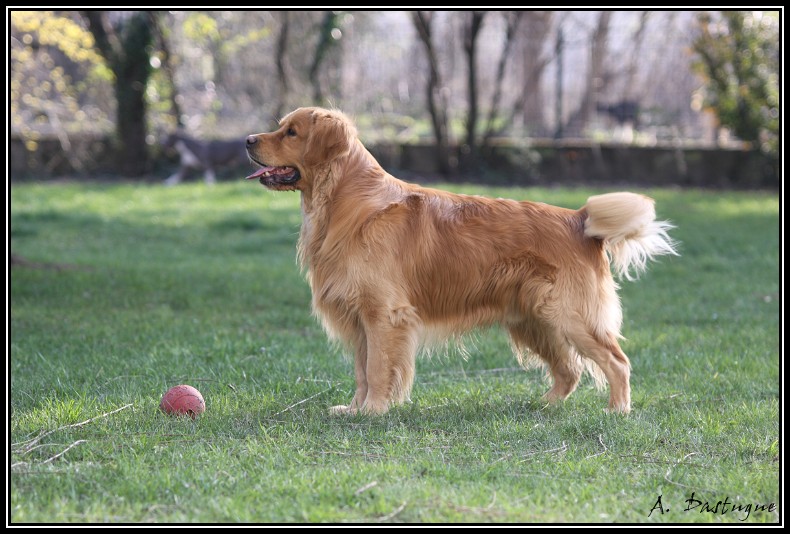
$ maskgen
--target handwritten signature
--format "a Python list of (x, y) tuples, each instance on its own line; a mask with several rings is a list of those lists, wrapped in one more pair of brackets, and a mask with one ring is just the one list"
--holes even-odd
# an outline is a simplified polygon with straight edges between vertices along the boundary
[[(706, 513), (722, 516), (735, 513), (739, 521), (746, 521), (751, 514), (763, 512), (774, 512), (777, 504), (772, 502), (763, 504), (759, 503), (733, 503), (727, 496), (723, 500), (709, 501), (697, 498), (695, 492), (692, 492), (689, 498), (683, 501), (686, 506), (680, 510), (683, 512), (691, 512)], [(662, 495), (659, 495), (648, 515), (649, 518), (655, 513), (662, 515), (670, 512), (670, 505), (662, 503)]]

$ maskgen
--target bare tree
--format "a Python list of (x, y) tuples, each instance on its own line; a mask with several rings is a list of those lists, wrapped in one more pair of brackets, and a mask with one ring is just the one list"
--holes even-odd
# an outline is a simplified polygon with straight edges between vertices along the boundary
[(175, 120), (176, 128), (184, 127), (178, 95), (178, 88), (175, 77), (177, 59), (171, 52), (170, 40), (168, 36), (168, 25), (163, 23), (164, 14), (159, 14), (156, 16), (151, 17), (152, 27), (155, 37), (157, 43), (161, 52), (161, 63), (167, 82), (170, 86), (170, 93), (169, 97), (170, 111)]
[(626, 72), (625, 88), (623, 98), (630, 99), (636, 98), (638, 89), (635, 82), (639, 67), (640, 61), (642, 57), (641, 50), (648, 22), (651, 11), (642, 11), (639, 16), (639, 20), (638, 25), (633, 35), (633, 43), (631, 55)]
[(545, 96), (541, 90), (544, 72), (547, 66), (555, 57), (550, 53), (546, 53), (546, 44), (552, 35), (554, 12), (550, 11), (530, 11), (527, 15), (520, 29), (521, 53), (523, 72), (523, 81), (521, 85), (523, 96), (517, 103), (521, 105), (517, 109), (523, 112), (524, 122), (532, 133), (544, 134), (546, 107)]
[(468, 150), (467, 162), (473, 169), (477, 164), (477, 139), (476, 130), (479, 110), (478, 106), (477, 69), (477, 41), (486, 13), (485, 11), (471, 11), (465, 13), (463, 24), (463, 46), (467, 61), (467, 103), (466, 136), (465, 143)]
[(276, 63), (278, 75), (279, 88), (279, 92), (274, 112), (275, 119), (279, 120), (283, 116), (287, 103), (287, 96), (289, 88), (289, 83), (285, 65), (288, 52), (288, 38), (290, 23), (289, 11), (279, 11), (280, 26), (277, 39), (276, 56)]
[(106, 11), (87, 11), (83, 14), (94, 37), (97, 47), (115, 76), (114, 82), (117, 105), (116, 125), (117, 141), (121, 158), (120, 169), (123, 174), (132, 175), (139, 175), (147, 170), (148, 154), (146, 147), (146, 105), (145, 90), (151, 73), (150, 48), (153, 39), (152, 30), (152, 13), (139, 11), (112, 14)]
[(308, 77), (313, 87), (313, 99), (316, 104), (323, 104), (325, 97), (321, 85), (319, 74), (319, 69), (326, 58), (328, 53), (333, 46), (334, 40), (332, 33), (336, 28), (337, 24), (337, 14), (332, 11), (325, 11), (319, 26), (319, 37), (315, 48), (311, 65), (308, 72)]
[(503, 85), (506, 73), (507, 64), (512, 52), (516, 34), (520, 24), (523, 19), (524, 11), (515, 11), (505, 13), (506, 23), (505, 42), (497, 64), (497, 68), (494, 82), (495, 86), (488, 109), (488, 115), (486, 121), (485, 131), (482, 142), (482, 146), (487, 146), (493, 136), (501, 130), (501, 126), (497, 128), (496, 123), (498, 117), (503, 96)]
[(419, 38), (425, 49), (429, 65), (429, 76), (426, 88), (428, 108), (430, 114), (437, 146), (437, 165), (441, 174), (448, 175), (452, 169), (449, 158), (447, 118), (447, 102), (442, 93), (443, 85), (436, 50), (433, 42), (432, 25), (435, 13), (430, 11), (414, 11), (411, 16)]
[(571, 116), (569, 123), (571, 129), (580, 130), (589, 123), (595, 110), (597, 95), (604, 90), (608, 79), (604, 74), (603, 68), (607, 52), (607, 44), (612, 11), (606, 10), (600, 12), (596, 26), (592, 34), (590, 44), (589, 63), (584, 94), (578, 108)]
[[(544, 44), (550, 35), (553, 12), (545, 11), (519, 12), (508, 12), (506, 19), (505, 44), (499, 59), (496, 78), (496, 86), (492, 97), (483, 144), (487, 147), (493, 137), (509, 129), (519, 113), (523, 114), (526, 123), (538, 131), (543, 126), (545, 102), (540, 88), (544, 70), (553, 58), (543, 52)], [(504, 98), (502, 86), (506, 77), (506, 69), (508, 60), (517, 46), (522, 50), (519, 56), (522, 60), (523, 78), (514, 93), (510, 106), (503, 110)]]

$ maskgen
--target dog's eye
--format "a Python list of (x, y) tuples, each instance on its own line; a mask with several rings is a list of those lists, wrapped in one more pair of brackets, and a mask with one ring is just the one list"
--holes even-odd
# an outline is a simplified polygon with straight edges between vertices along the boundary
[(297, 135), (295, 130), (293, 128), (289, 128), (286, 133), (288, 135), (286, 136), (294, 137)]

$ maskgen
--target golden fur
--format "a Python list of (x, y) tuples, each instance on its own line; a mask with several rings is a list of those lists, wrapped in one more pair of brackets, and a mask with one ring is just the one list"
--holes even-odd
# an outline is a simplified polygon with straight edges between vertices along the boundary
[(507, 329), (520, 363), (530, 353), (547, 365), (554, 384), (544, 397), (551, 402), (565, 399), (576, 387), (585, 367), (599, 380), (602, 373), (610, 387), (609, 410), (630, 411), (630, 362), (618, 344), (622, 317), (609, 257), (617, 273), (628, 278), (656, 254), (675, 254), (667, 223), (656, 221), (652, 199), (632, 193), (617, 193), (592, 197), (579, 211), (539, 203), (454, 194), (403, 182), (385, 172), (358, 139), (354, 124), (339, 111), (302, 107), (283, 118), (277, 131), (247, 137), (248, 156), (262, 168), (250, 175), (272, 190), (300, 190), (303, 218), (297, 254), (312, 290), (314, 311), (330, 337), (340, 341), (355, 357), (356, 392), (349, 405), (332, 407), (333, 413), (382, 413), (408, 398), (414, 377), (416, 353), (422, 344), (462, 333), (479, 326), (500, 324)]

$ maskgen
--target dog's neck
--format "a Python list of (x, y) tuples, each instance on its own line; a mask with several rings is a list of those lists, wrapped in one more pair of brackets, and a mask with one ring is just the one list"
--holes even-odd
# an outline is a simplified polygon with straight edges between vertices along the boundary
[(311, 182), (321, 186), (313, 187), (308, 187), (302, 190), (301, 194), (302, 224), (297, 248), (298, 260), (302, 269), (309, 269), (310, 259), (314, 257), (320, 248), (326, 236), (326, 231), (329, 221), (329, 214), (332, 196), (336, 186), (335, 179), (342, 171), (338, 168), (338, 162), (331, 162), (315, 169)]
[(301, 204), (303, 220), (297, 249), (299, 264), (303, 269), (308, 268), (312, 259), (316, 257), (326, 237), (326, 231), (330, 220), (329, 213), (335, 194), (344, 184), (339, 183), (339, 177), (356, 182), (351, 188), (364, 187), (365, 176), (380, 176), (382, 173), (371, 173), (372, 168), (381, 168), (373, 157), (358, 140), (348, 154), (314, 169), (310, 182), (319, 185), (303, 188), (301, 194)]

